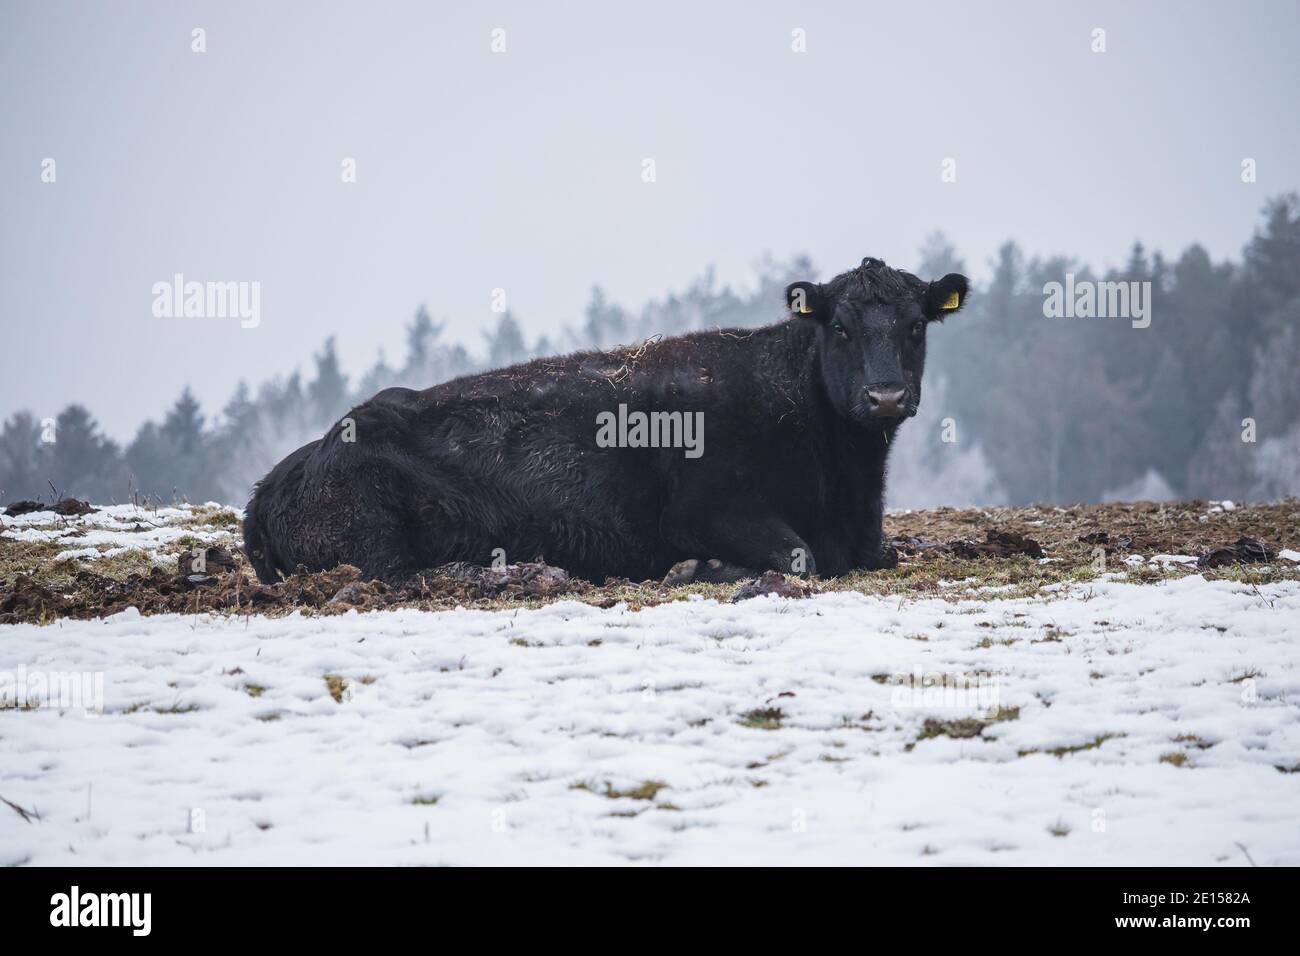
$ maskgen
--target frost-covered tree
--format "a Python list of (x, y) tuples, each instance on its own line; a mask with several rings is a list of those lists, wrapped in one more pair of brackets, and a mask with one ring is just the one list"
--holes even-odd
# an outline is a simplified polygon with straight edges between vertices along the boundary
[(1255, 458), (1258, 445), (1243, 440), (1244, 404), (1234, 391), (1224, 393), (1216, 405), (1213, 416), (1189, 462), (1186, 483), (1187, 493), (1195, 497), (1211, 500), (1229, 499), (1240, 500), (1248, 498), (1255, 481)]
[(889, 480), (886, 487), (887, 507), (893, 509), (926, 509), (941, 506), (961, 507), (998, 505), (1005, 502), (1006, 497), (982, 447), (964, 428), (959, 411), (949, 403), (947, 381), (940, 377), (930, 381), (927, 376), (922, 402), (917, 415), (900, 429), (889, 459)]

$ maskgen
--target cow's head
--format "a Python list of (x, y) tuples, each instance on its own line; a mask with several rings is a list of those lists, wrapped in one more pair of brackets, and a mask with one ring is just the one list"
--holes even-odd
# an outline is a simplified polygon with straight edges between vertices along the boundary
[(818, 366), (827, 397), (838, 413), (859, 425), (876, 427), (889, 426), (916, 413), (920, 399), (927, 326), (963, 307), (968, 291), (968, 279), (955, 273), (928, 283), (909, 273), (887, 267), (882, 261), (868, 257), (860, 266), (825, 283), (795, 282), (786, 289), (787, 303), (794, 317), (817, 324)]

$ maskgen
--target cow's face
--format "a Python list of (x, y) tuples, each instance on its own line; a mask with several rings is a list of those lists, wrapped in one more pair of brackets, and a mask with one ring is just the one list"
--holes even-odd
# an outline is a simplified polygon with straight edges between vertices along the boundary
[(817, 324), (818, 367), (827, 398), (841, 416), (864, 427), (886, 427), (915, 414), (919, 405), (928, 324), (958, 310), (964, 303), (969, 285), (964, 275), (950, 274), (929, 284), (908, 273), (891, 269), (878, 260), (867, 258), (861, 266), (826, 283), (796, 282), (787, 287), (787, 303), (794, 316)]

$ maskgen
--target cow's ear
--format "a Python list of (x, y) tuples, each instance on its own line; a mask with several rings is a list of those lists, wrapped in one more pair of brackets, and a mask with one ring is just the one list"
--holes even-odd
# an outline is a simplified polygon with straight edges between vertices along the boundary
[(969, 284), (967, 278), (960, 274), (950, 273), (940, 279), (930, 283), (924, 297), (923, 310), (929, 320), (941, 319), (957, 311), (965, 304), (968, 293)]
[(820, 286), (816, 283), (800, 281), (789, 285), (786, 290), (786, 299), (787, 305), (792, 315), (805, 317), (820, 321), (824, 321), (826, 317), (824, 313), (824, 297)]

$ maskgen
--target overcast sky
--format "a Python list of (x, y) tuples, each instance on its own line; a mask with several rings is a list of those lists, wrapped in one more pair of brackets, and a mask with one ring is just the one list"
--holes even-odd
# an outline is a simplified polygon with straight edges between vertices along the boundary
[[(0, 419), (24, 407), (43, 417), (81, 401), (119, 441), (162, 411), (188, 383), (213, 415), (243, 377), (253, 383), (303, 367), (327, 335), (336, 333), (345, 370), (357, 375), (383, 350), (401, 359), (404, 325), (422, 301), (463, 342), (477, 346), (494, 321), (491, 292), (500, 287), (530, 337), (578, 320), (594, 282), (629, 307), (682, 286), (713, 264), (721, 280), (747, 286), (757, 257), (805, 252), (827, 273), (851, 266), (868, 254), (911, 268), (925, 234), (944, 229), (980, 280), (998, 243), (1013, 237), (1031, 253), (1071, 252), (1098, 267), (1118, 263), (1134, 238), (1171, 253), (1200, 240), (1215, 258), (1237, 257), (1267, 197), (1300, 187), (1296, 2), (1044, 3), (1040, 2), (435, 3), (77, 3), (0, 1)], [(178, 273), (190, 280), (260, 282), (260, 324), (153, 316), (153, 285)], [(1242, 158), (1257, 160), (1258, 183), (1241, 183)], [(941, 181), (944, 159), (956, 159), (957, 182)], [(193, 29), (206, 30), (206, 53), (192, 52)], [(356, 159), (356, 183), (342, 182), (342, 162)], [(1106, 53), (1091, 52), (1096, 27), (1105, 28)], [(806, 53), (791, 51), (795, 28), (806, 31)], [(43, 160), (53, 158), (56, 182), (42, 182)], [(505, 53), (491, 51), (495, 28), (504, 29)], [(644, 159), (654, 159), (656, 182), (643, 182)]]

